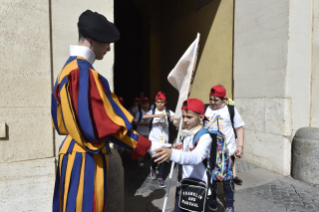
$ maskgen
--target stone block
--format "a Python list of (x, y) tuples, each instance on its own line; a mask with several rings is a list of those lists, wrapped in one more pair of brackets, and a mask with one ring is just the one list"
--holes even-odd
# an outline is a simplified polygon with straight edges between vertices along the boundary
[(0, 34), (0, 71), (1, 75), (0, 82), (1, 86), (0, 93), (1, 99), (0, 106), (10, 107), (15, 106), (23, 107), (28, 106), (38, 106), (36, 107), (50, 106), (51, 76), (50, 32), (50, 26), (49, 1), (33, 0), (35, 1), (21, 0), (12, 1), (10, 0), (3, 0), (0, 4), (0, 19), (1, 23)]
[(319, 184), (319, 180), (317, 176), (319, 175), (319, 168), (316, 162), (314, 162), (318, 160), (319, 144), (319, 128), (302, 128), (297, 131), (292, 143), (293, 149), (292, 155), (293, 159), (292, 170), (292, 176), (296, 179), (300, 181), (315, 184)]
[(55, 177), (55, 157), (49, 158), (16, 162), (4, 163), (0, 164), (0, 204), (1, 212), (24, 211), (41, 212), (48, 211), (52, 211), (52, 205)]
[(5, 140), (0, 140), (0, 163), (13, 161), (28, 160), (32, 159), (41, 158), (53, 157), (54, 153), (53, 134), (53, 130), (51, 120), (51, 116), (49, 108), (44, 107), (34, 108), (0, 108), (0, 122), (6, 122), (9, 134)]
[(279, 135), (261, 132), (245, 129), (245, 140), (244, 159), (249, 162), (253, 163), (259, 166), (283, 175), (290, 175), (291, 153), (291, 145), (289, 139), (283, 136)]
[(7, 134), (6, 133), (6, 124), (4, 123), (0, 123), (0, 138), (3, 138), (1, 139), (6, 138)]
[(266, 98), (265, 101), (265, 132), (268, 133), (283, 135), (287, 136), (291, 136), (292, 130), (291, 103), (291, 99), (287, 98)]
[(245, 129), (249, 129), (253, 130), (264, 131), (265, 125), (264, 119), (265, 117), (265, 110), (264, 101), (266, 101), (262, 98), (236, 98), (235, 101), (235, 106), (242, 118), (245, 123)]

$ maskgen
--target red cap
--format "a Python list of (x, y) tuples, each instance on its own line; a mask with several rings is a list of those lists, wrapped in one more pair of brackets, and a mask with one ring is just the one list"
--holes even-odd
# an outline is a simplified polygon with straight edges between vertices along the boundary
[(166, 101), (166, 97), (164, 93), (160, 91), (159, 91), (156, 96), (155, 99), (155, 101), (160, 100), (158, 99), (165, 101)]
[(138, 97), (134, 97), (133, 101), (138, 101), (139, 103), (139, 98)]
[(142, 100), (142, 102), (146, 101), (150, 102), (150, 99), (147, 97), (143, 97)]
[[(191, 98), (186, 100), (183, 102), (182, 110), (190, 110), (197, 113), (204, 115), (205, 115), (205, 104), (200, 100), (195, 98)], [(205, 116), (204, 120), (208, 120)]]
[(118, 99), (123, 105), (124, 101), (123, 97), (119, 96), (118, 95)]
[(226, 96), (226, 90), (223, 86), (219, 85), (215, 85), (217, 86), (213, 86), (210, 91), (210, 96), (215, 96), (223, 98)]

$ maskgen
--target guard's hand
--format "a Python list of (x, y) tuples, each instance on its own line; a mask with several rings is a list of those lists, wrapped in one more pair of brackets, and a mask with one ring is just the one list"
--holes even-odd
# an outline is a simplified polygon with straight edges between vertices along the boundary
[(154, 158), (158, 158), (154, 161), (159, 164), (160, 164), (164, 162), (169, 159), (170, 159), (172, 152), (173, 151), (169, 148), (159, 148), (153, 151), (156, 153), (156, 154), (151, 157)]
[(235, 151), (234, 154), (237, 158), (242, 158), (243, 156), (243, 147), (242, 146), (238, 146)]

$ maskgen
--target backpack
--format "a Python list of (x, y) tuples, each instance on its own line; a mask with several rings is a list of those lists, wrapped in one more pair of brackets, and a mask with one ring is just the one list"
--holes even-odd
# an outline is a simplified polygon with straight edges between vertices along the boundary
[[(170, 117), (171, 117), (169, 109), (165, 108), (166, 113), (167, 113), (168, 126), (169, 128)], [(149, 128), (150, 132), (152, 130), (153, 120), (155, 118), (152, 118), (150, 122)], [(152, 115), (156, 114), (155, 113), (156, 107), (153, 107), (152, 110)]]
[[(215, 180), (221, 181), (230, 180), (232, 177), (232, 171), (233, 163), (229, 155), (229, 150), (228, 152), (227, 146), (225, 142), (225, 135), (221, 132), (219, 130), (215, 131), (209, 131), (205, 128), (203, 128), (194, 136), (193, 143), (193, 149), (197, 146), (199, 139), (203, 134), (208, 133), (209, 133), (212, 139), (212, 142), (210, 154), (211, 177)], [(205, 166), (206, 168), (207, 166), (207, 160), (203, 162)]]
[[(235, 109), (234, 105), (231, 105), (227, 104), (228, 109), (230, 116), (230, 118), (231, 122), (235, 137), (235, 139), (237, 139), (237, 135), (234, 125), (234, 119), (235, 111), (234, 107)], [(210, 105), (211, 104), (205, 104), (205, 113), (207, 109)]]

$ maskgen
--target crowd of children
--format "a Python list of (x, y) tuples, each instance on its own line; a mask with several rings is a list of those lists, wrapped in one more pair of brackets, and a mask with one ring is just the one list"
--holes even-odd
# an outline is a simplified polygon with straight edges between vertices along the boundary
[[(203, 204), (203, 211), (211, 210), (216, 212), (218, 206), (216, 197), (218, 180), (223, 187), (226, 204), (226, 212), (235, 212), (234, 207), (235, 183), (239, 185), (243, 182), (237, 177), (234, 169), (235, 159), (243, 157), (244, 141), (244, 123), (240, 115), (234, 106), (234, 102), (226, 97), (226, 89), (221, 85), (216, 85), (211, 88), (209, 92), (209, 100), (210, 104), (206, 105), (199, 99), (189, 99), (184, 102), (182, 108), (182, 118), (184, 125), (182, 143), (176, 143), (170, 148), (160, 148), (154, 151), (157, 153), (151, 157), (150, 177), (154, 180), (157, 179), (160, 187), (166, 187), (164, 176), (165, 162), (169, 161), (173, 161), (179, 165), (179, 180), (176, 193), (175, 212), (192, 211), (190, 203), (185, 203), (183, 195), (185, 192), (181, 193), (184, 184), (190, 179), (199, 181), (196, 183), (204, 182), (208, 187), (204, 203), (199, 199), (194, 198), (194, 201), (200, 201), (194, 205)], [(166, 95), (162, 92), (158, 92), (155, 98), (155, 103), (152, 107), (151, 100), (147, 97), (133, 99), (133, 104), (129, 111), (134, 117), (133, 125), (138, 133), (149, 138), (152, 142), (169, 143), (169, 122), (174, 121), (174, 112), (166, 108)], [(144, 166), (143, 158), (138, 158), (138, 165)], [(215, 141), (213, 138), (212, 134), (216, 134)], [(208, 169), (211, 175), (207, 174)]]

